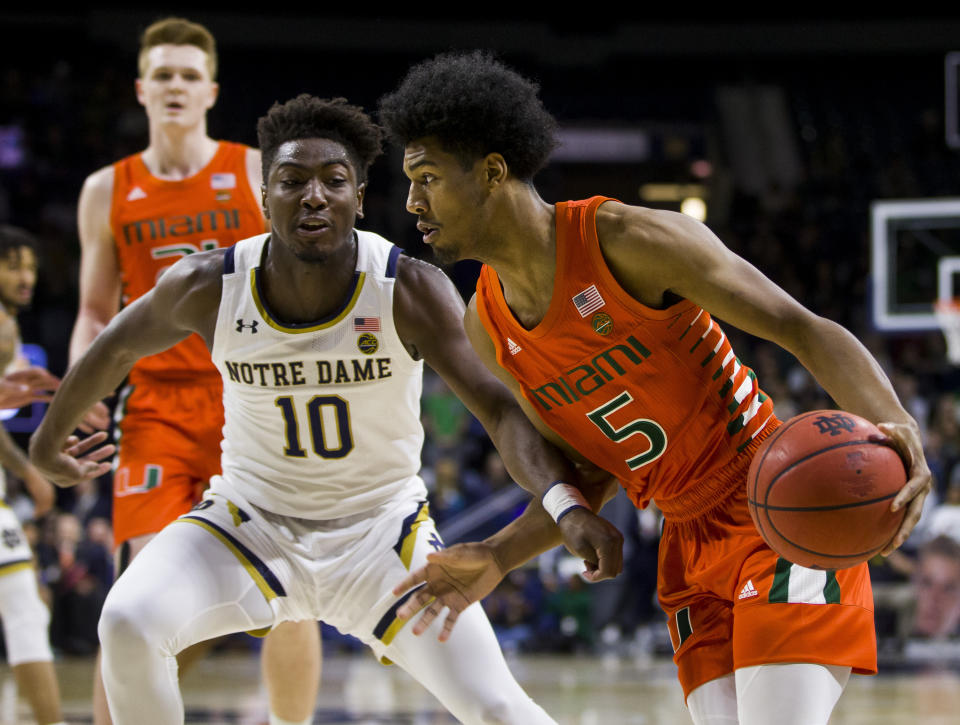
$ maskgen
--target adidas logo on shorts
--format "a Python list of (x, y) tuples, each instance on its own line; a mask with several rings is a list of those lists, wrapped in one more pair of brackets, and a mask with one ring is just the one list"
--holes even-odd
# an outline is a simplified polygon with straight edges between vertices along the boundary
[(748, 580), (742, 589), (738, 597), (739, 600), (741, 600), (758, 596), (759, 594), (752, 582), (752, 580)]

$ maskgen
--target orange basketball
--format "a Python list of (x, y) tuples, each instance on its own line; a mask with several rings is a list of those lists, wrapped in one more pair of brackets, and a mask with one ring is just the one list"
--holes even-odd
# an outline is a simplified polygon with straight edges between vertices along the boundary
[(844, 411), (820, 410), (802, 414), (787, 421), (764, 441), (757, 451), (748, 473), (748, 506), (756, 527), (772, 549), (789, 562), (815, 569), (837, 569), (850, 567), (867, 560), (882, 550), (894, 536), (905, 516), (905, 508), (893, 514), (889, 509), (893, 499), (906, 482), (906, 471), (902, 460), (896, 450), (880, 442), (886, 437), (869, 421)]

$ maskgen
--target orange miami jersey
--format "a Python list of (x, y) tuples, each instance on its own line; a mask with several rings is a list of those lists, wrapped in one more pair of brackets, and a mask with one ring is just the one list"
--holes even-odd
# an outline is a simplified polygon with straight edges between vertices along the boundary
[(507, 306), (496, 271), (484, 265), (477, 284), (477, 311), (495, 346), (499, 364), (517, 379), (526, 398), (550, 427), (589, 460), (617, 476), (636, 506), (643, 508), (653, 498), (664, 512), (691, 516), (712, 506), (728, 482), (721, 473), (736, 455), (776, 423), (772, 400), (759, 388), (754, 373), (737, 359), (725, 334), (705, 310), (685, 299), (663, 310), (646, 307), (632, 298), (614, 279), (601, 254), (595, 224), (596, 209), (608, 198), (596, 197), (587, 200), (556, 203), (557, 267), (553, 297), (544, 319), (531, 331), (520, 325)]
[[(110, 220), (121, 273), (123, 306), (150, 291), (163, 271), (184, 255), (232, 245), (239, 240), (262, 233), (266, 229), (260, 205), (251, 190), (246, 171), (247, 145), (221, 141), (213, 158), (199, 173), (179, 181), (160, 180), (150, 173), (139, 153), (114, 163), (114, 183)], [(198, 335), (194, 334), (169, 350), (140, 360), (133, 370), (158, 378), (195, 378), (198, 374), (219, 379), (206, 346)]]

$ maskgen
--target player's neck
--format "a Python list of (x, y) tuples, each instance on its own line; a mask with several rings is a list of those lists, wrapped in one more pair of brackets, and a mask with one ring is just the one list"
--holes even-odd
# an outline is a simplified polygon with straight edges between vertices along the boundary
[(483, 260), (496, 271), (503, 285), (505, 299), (519, 320), (528, 328), (534, 327), (544, 316), (552, 298), (556, 268), (556, 240), (555, 207), (543, 200), (532, 186), (524, 184), (503, 200), (497, 212), (497, 230), (487, 238), (490, 245)]
[(358, 250), (351, 233), (351, 241), (330, 252), (329, 256), (307, 262), (297, 258), (280, 242), (271, 238), (262, 270), (263, 292), (270, 310), (283, 322), (289, 324), (300, 324), (314, 322), (325, 317), (342, 306), (354, 284), (354, 272), (356, 268)]
[(151, 174), (163, 180), (176, 181), (186, 179), (202, 170), (211, 160), (216, 153), (219, 145), (217, 141), (207, 136), (205, 127), (179, 132), (173, 131), (162, 131), (151, 134), (150, 146), (142, 153), (142, 158)]

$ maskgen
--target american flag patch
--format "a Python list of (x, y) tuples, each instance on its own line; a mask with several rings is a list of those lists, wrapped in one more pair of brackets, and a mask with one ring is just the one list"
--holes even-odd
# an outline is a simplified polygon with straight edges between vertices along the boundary
[(595, 311), (603, 307), (605, 303), (595, 285), (592, 285), (573, 297), (572, 300), (576, 307), (581, 317), (585, 317)]
[(354, 330), (358, 332), (364, 331), (377, 332), (381, 329), (379, 317), (355, 317), (353, 323)]
[(215, 173), (211, 175), (211, 188), (215, 190), (231, 189), (236, 187), (236, 175), (233, 173)]

